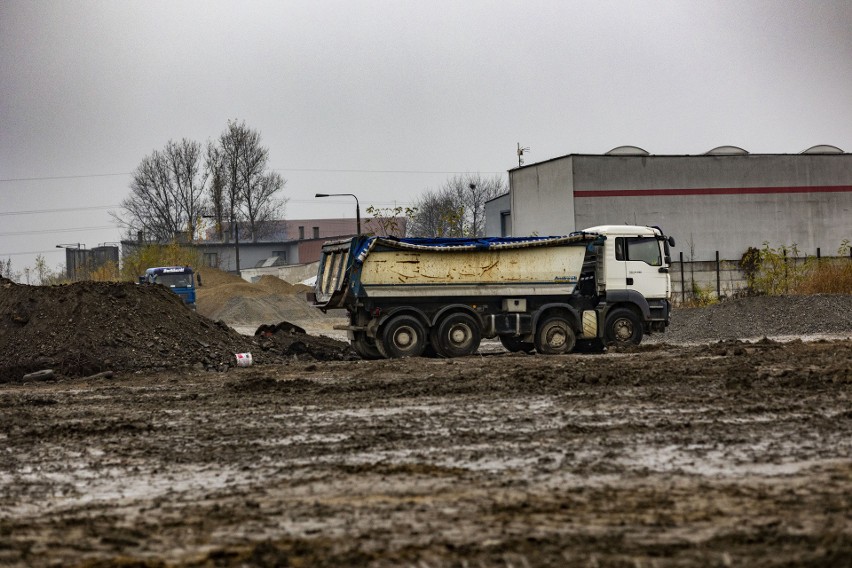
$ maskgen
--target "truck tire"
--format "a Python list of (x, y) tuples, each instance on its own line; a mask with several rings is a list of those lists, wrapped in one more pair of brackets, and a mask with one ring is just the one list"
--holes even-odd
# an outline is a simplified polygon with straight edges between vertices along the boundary
[(510, 352), (519, 352), (530, 353), (534, 351), (535, 347), (534, 343), (521, 341), (518, 336), (501, 335), (499, 339), (504, 348)]
[(642, 323), (638, 316), (631, 310), (627, 308), (619, 308), (614, 310), (607, 316), (604, 331), (605, 344), (610, 345), (624, 346), (631, 345), (637, 345), (641, 342), (643, 335)]
[(365, 360), (374, 360), (383, 358), (383, 356), (379, 350), (376, 342), (374, 339), (370, 338), (363, 332), (355, 332), (355, 338), (351, 341), (351, 345), (358, 355)]
[(549, 355), (556, 354), (566, 354), (572, 351), (576, 342), (576, 336), (568, 320), (561, 316), (553, 316), (546, 319), (539, 325), (534, 337), (536, 350), (540, 353)]
[(438, 355), (449, 358), (467, 356), (477, 351), (481, 341), (481, 334), (480, 327), (476, 319), (467, 313), (459, 312), (447, 316), (441, 320), (436, 328), (432, 338), (432, 345)]
[(428, 341), (425, 328), (416, 317), (405, 315), (400, 315), (393, 318), (384, 325), (381, 335), (381, 351), (389, 358), (417, 357), (422, 354)]

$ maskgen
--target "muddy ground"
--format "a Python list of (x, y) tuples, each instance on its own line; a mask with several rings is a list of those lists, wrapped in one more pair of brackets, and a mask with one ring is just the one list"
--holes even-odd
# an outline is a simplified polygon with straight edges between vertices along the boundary
[[(308, 311), (298, 289), (269, 279), (254, 285), (209, 272), (196, 314), (160, 287), (99, 283), (39, 288), (0, 281), (0, 566), (501, 566), (852, 566), (852, 295), (741, 299), (705, 308), (676, 310), (670, 330), (638, 348), (554, 357), (505, 353), (496, 341), (485, 342), (478, 355), (452, 360), (359, 361), (345, 344), (316, 335), (339, 321)], [(247, 337), (233, 332), (285, 318), (305, 327), (308, 335), (282, 329), (267, 337)], [(256, 366), (235, 368), (234, 352), (252, 351)], [(831, 340), (780, 342), (759, 338), (765, 335)], [(55, 372), (50, 380), (23, 375), (48, 367)]]
[(294, 362), (215, 372), (197, 370), (119, 373), (115, 376), (0, 384), (0, 564), (27, 566), (253, 566), (848, 566), (852, 557), (852, 340), (781, 343), (766, 340), (758, 343), (727, 342), (698, 346), (649, 345), (630, 352), (550, 357), (499, 353), (449, 360)]

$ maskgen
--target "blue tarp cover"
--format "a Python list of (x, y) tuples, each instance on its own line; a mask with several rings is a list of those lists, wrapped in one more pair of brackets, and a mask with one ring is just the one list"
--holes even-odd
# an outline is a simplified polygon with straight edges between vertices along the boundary
[(523, 237), (454, 238), (407, 238), (385, 237), (370, 237), (361, 242), (355, 253), (356, 262), (362, 263), (371, 250), (378, 246), (385, 248), (408, 250), (428, 250), (438, 252), (447, 252), (477, 250), (495, 250), (521, 248), (588, 242), (600, 236), (594, 233), (577, 232), (567, 236)]

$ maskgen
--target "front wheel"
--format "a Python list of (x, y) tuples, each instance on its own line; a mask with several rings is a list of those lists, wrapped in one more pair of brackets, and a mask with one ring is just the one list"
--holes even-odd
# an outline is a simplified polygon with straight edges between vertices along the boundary
[(455, 313), (443, 318), (438, 325), (433, 337), (432, 344), (438, 355), (449, 358), (466, 356), (475, 352), (479, 347), (481, 340), (480, 326), (473, 316), (466, 313)]
[(576, 341), (576, 336), (568, 320), (560, 316), (555, 316), (545, 319), (538, 328), (534, 337), (536, 350), (540, 353), (550, 355), (570, 353), (573, 349)]
[(619, 346), (637, 345), (641, 342), (643, 335), (642, 323), (639, 317), (632, 310), (625, 308), (619, 308), (612, 311), (606, 318), (604, 333), (606, 344), (613, 344)]
[(389, 358), (418, 357), (423, 353), (427, 343), (427, 338), (425, 328), (417, 318), (407, 315), (401, 315), (393, 318), (383, 326), (384, 328), (381, 334), (381, 342), (379, 350)]

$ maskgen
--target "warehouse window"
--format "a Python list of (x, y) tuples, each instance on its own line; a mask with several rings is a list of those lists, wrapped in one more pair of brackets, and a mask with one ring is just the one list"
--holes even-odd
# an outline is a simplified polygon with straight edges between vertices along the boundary
[(316, 239), (320, 238), (320, 231), (319, 227), (315, 226), (311, 229), (313, 229), (313, 238)]
[(203, 253), (203, 265), (210, 267), (218, 268), (219, 264), (219, 257), (218, 253), (212, 252), (214, 253)]
[(511, 236), (511, 211), (500, 211), (500, 236), (506, 237), (507, 236)]

